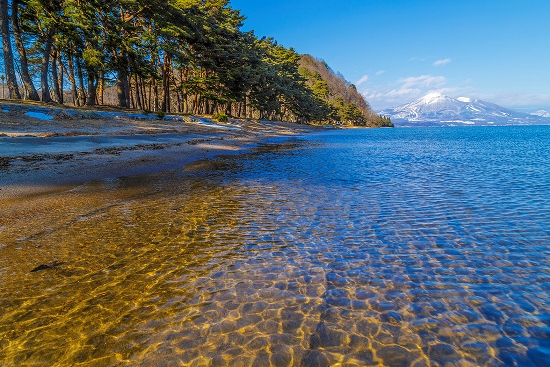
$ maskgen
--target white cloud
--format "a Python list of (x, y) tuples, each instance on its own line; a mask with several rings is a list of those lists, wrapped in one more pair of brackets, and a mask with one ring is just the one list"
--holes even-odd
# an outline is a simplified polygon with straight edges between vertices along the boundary
[(364, 84), (364, 83), (368, 82), (369, 78), (369, 75), (364, 75), (363, 77), (358, 80), (355, 84), (358, 86)]
[(409, 77), (399, 79), (391, 85), (369, 85), (369, 89), (364, 87), (360, 92), (376, 111), (409, 103), (425, 95), (430, 92), (437, 92), (455, 97), (462, 96), (469, 96), (475, 91), (468, 86), (459, 88), (446, 86), (447, 80), (444, 76), (423, 75), (419, 76)]
[(403, 84), (400, 89), (420, 88), (435, 87), (439, 87), (445, 84), (447, 80), (442, 76), (423, 75), (416, 77), (409, 77), (400, 79), (396, 82)]
[(383, 70), (379, 70), (381, 71), (376, 72), (375, 76), (379, 76), (385, 73), (385, 71)]
[(391, 97), (389, 98), (395, 97), (412, 96), (417, 95), (421, 93), (421, 89), (407, 88), (401, 88), (397, 89), (393, 89), (386, 93), (386, 97)]
[(441, 66), (448, 64), (452, 62), (452, 59), (448, 58), (444, 59), (443, 59), (435, 61), (432, 65), (436, 67)]

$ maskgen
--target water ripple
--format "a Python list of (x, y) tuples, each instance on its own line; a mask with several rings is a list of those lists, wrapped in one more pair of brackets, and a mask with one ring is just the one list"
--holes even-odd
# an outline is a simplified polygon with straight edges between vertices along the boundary
[[(550, 144), (548, 127), (515, 128), (413, 129), (346, 131), (264, 145), (246, 156), (199, 163), (172, 174), (90, 183), (71, 193), (58, 194), (5, 209), (0, 264), (0, 308), (0, 359), (5, 365), (108, 366), (114, 365), (273, 366), (466, 366), (548, 366), (550, 357)], [(35, 274), (28, 271), (46, 259), (64, 264)], [(63, 214), (53, 211), (63, 198)]]

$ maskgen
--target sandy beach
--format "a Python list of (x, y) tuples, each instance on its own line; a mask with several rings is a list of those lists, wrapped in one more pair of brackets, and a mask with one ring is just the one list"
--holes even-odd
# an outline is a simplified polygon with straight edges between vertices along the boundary
[(319, 130), (318, 127), (279, 122), (240, 120), (231, 120), (226, 123), (219, 123), (206, 117), (169, 115), (161, 119), (155, 114), (145, 114), (106, 108), (93, 110), (13, 102), (1, 102), (0, 108), (0, 202), (10, 201), (28, 195), (68, 188), (93, 180), (140, 175), (178, 168), (196, 160), (207, 159), (219, 154), (228, 154), (240, 152), (264, 140), (278, 136), (301, 134)]
[[(0, 270), (11, 269), (25, 275), (39, 263), (66, 257), (42, 252), (31, 246), (21, 246), (35, 236), (62, 228), (92, 213), (157, 192), (151, 181), (159, 180), (165, 183), (182, 172), (213, 162), (214, 156), (244, 153), (268, 139), (320, 131), (318, 127), (279, 122), (231, 120), (227, 123), (219, 123), (201, 116), (167, 116), (161, 120), (155, 115), (138, 114), (134, 111), (67, 109), (37, 104), (0, 102), (0, 115), (0, 248), (6, 261), (0, 261)], [(120, 189), (118, 182), (125, 182), (130, 188)]]

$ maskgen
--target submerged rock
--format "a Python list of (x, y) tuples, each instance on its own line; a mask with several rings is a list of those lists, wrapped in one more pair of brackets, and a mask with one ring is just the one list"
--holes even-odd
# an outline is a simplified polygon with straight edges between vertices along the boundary
[(461, 359), (461, 356), (457, 352), (454, 347), (448, 344), (440, 343), (430, 347), (429, 356), (432, 360), (444, 365), (448, 363), (452, 363), (457, 361)]
[(381, 317), (382, 321), (387, 322), (385, 323), (397, 324), (401, 322), (402, 320), (402, 316), (398, 313), (394, 311), (389, 311), (391, 312), (386, 312), (381, 314)]
[(65, 263), (62, 262), (54, 261), (54, 262), (47, 264), (43, 264), (36, 267), (31, 270), (31, 272), (38, 272), (55, 268)]
[(383, 360), (385, 365), (394, 367), (398, 367), (403, 366), (403, 367), (410, 366), (412, 363), (419, 356), (415, 353), (409, 352), (408, 350), (402, 347), (398, 346), (389, 346), (379, 349), (376, 353), (377, 357)]
[(333, 361), (329, 357), (328, 355), (319, 351), (312, 350), (308, 350), (305, 354), (303, 359), (301, 362), (301, 366), (306, 367), (325, 367), (331, 366)]

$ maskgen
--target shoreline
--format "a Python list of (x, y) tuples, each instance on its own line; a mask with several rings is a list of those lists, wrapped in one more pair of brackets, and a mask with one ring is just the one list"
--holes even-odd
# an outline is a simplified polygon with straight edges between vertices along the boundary
[(161, 120), (157, 118), (124, 111), (110, 112), (103, 117), (103, 111), (88, 111), (88, 116), (79, 115), (82, 111), (65, 108), (60, 112), (60, 108), (0, 102), (1, 111), (0, 118), (0, 202), (10, 202), (30, 195), (34, 196), (71, 188), (90, 181), (156, 173), (181, 168), (195, 161), (212, 158), (221, 154), (233, 154), (243, 152), (260, 143), (274, 137), (299, 135), (324, 130), (316, 126), (279, 122), (243, 120), (232, 120), (228, 123), (218, 123), (206, 117), (170, 115)]

